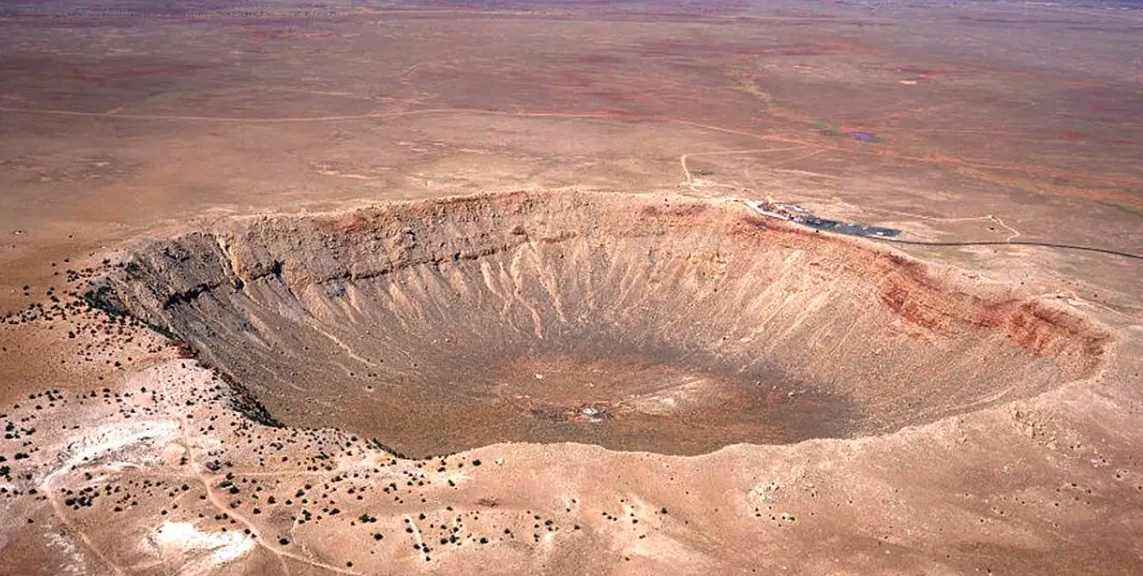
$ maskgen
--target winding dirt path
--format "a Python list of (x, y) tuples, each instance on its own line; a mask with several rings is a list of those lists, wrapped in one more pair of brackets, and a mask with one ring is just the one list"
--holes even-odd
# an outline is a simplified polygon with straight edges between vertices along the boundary
[(212, 488), (213, 480), (209, 475), (202, 473), (196, 458), (193, 446), (193, 438), (189, 432), (189, 426), (184, 417), (179, 419), (179, 427), (182, 444), (186, 451), (188, 463), (195, 471), (197, 478), (201, 483), (212, 505), (221, 512), (236, 520), (249, 530), (256, 543), (277, 557), (284, 576), (292, 575), (286, 558), (317, 568), (340, 574), (359, 576), (363, 574), (307, 558), (301, 555), (284, 550), (267, 541), (256, 524), (242, 514), (230, 508), (218, 495)]

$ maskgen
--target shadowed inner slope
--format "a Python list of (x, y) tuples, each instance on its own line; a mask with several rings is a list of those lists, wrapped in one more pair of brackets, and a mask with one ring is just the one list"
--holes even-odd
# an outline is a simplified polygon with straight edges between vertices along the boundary
[(1107, 336), (1084, 318), (997, 286), (977, 286), (954, 271), (933, 269), (878, 247), (759, 220), (738, 204), (611, 195), (518, 193), (385, 205), (336, 215), (248, 217), (173, 239), (147, 242), (108, 281), (118, 305), (187, 341), (204, 360), (253, 393), (279, 421), (291, 425), (345, 428), (412, 456), (441, 454), (502, 441), (593, 443), (617, 449), (696, 455), (733, 443), (787, 443), (813, 438), (877, 434), (1029, 395), (1090, 374), (1099, 364)]

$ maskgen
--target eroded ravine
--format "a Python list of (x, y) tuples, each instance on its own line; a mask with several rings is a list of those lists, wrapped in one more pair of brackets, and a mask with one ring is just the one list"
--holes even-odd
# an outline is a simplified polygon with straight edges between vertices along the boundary
[(503, 441), (592, 443), (616, 449), (695, 455), (740, 442), (769, 444), (878, 434), (1038, 393), (1092, 374), (1102, 359), (1107, 335), (1083, 317), (996, 285), (976, 285), (954, 270), (933, 268), (870, 244), (818, 234), (755, 217), (741, 205), (694, 200), (570, 193), (522, 193), (391, 204), (339, 214), (247, 217), (175, 238), (145, 242), (109, 279), (103, 298), (186, 341), (207, 362), (251, 392), (281, 423), (347, 429), (412, 456), (447, 453)]

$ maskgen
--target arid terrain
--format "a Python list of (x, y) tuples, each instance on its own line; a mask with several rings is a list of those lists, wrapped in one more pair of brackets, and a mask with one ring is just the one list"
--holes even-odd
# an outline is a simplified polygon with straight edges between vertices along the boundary
[[(249, 3), (32, 0), (0, 3), (0, 531), (0, 575), (620, 574), (1025, 575), (1143, 574), (1143, 14), (1130, 2), (479, 2)], [(781, 219), (752, 200), (901, 231), (894, 239), (848, 237)]]

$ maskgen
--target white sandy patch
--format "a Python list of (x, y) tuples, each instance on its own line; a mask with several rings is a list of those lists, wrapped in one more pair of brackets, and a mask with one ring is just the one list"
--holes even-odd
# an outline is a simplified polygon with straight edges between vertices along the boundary
[(129, 449), (136, 449), (157, 443), (164, 444), (178, 437), (178, 422), (173, 420), (148, 420), (102, 426), (95, 431), (86, 433), (80, 440), (68, 444), (64, 452), (65, 461), (56, 471), (63, 471), (87, 463), (92, 463), (102, 457), (111, 453), (120, 453), (119, 456), (128, 457), (123, 452)]
[(254, 539), (237, 532), (200, 532), (192, 523), (167, 521), (162, 524), (151, 537), (152, 541), (159, 546), (165, 559), (173, 554), (183, 557), (184, 561), (180, 574), (191, 575), (208, 573), (218, 566), (240, 558), (256, 546)]
[(61, 550), (71, 561), (62, 567), (64, 574), (69, 574), (79, 576), (89, 573), (83, 555), (79, 553), (73, 541), (58, 534), (48, 532), (43, 535), (51, 547)]

